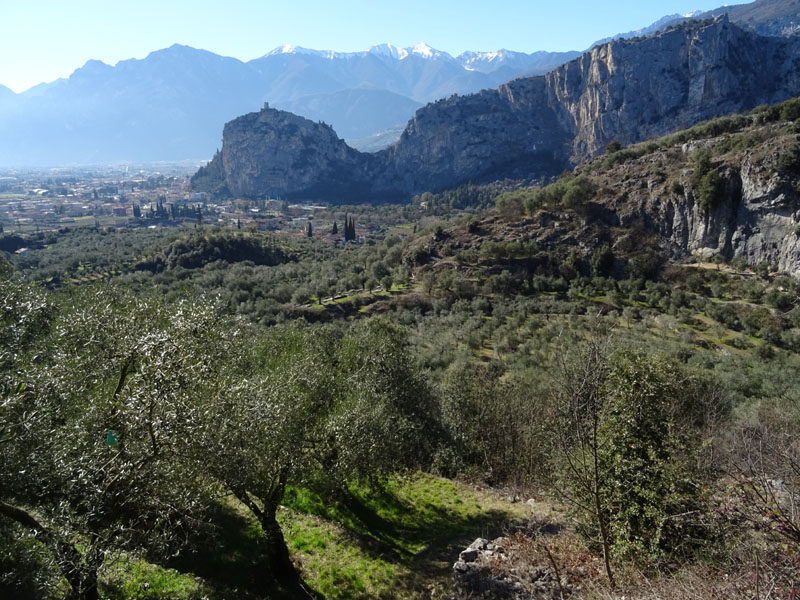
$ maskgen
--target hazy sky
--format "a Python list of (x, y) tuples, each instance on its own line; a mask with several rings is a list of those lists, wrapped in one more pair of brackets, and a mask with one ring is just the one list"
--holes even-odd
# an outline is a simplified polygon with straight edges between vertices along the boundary
[(0, 83), (18, 92), (39, 83), (67, 76), (91, 58), (113, 64), (122, 59), (145, 57), (149, 52), (179, 43), (248, 61), (284, 44), (342, 51), (358, 51), (381, 42), (403, 47), (422, 42), (455, 55), (465, 50), (495, 50), (500, 48), (528, 52), (539, 50), (584, 50), (595, 40), (648, 25), (664, 15), (716, 8), (723, 3), (718, 0), (391, 0), (192, 0), (0, 0)]

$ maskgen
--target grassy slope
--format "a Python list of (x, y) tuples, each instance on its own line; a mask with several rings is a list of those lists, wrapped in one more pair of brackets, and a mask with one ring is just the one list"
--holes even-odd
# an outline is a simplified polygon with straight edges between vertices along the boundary
[[(509, 521), (530, 516), (533, 510), (543, 511), (542, 506), (511, 502), (497, 494), (479, 490), (455, 482), (420, 473), (388, 480), (379, 485), (351, 487), (347, 496), (335, 505), (323, 502), (319, 496), (305, 489), (289, 490), (279, 518), (295, 561), (309, 586), (324, 598), (414, 598), (441, 594), (446, 591), (452, 565), (461, 550), (478, 536), (491, 537), (501, 535)], [(179, 557), (167, 566), (152, 565), (142, 561), (121, 561), (105, 572), (105, 589), (108, 598), (167, 599), (214, 598), (281, 598), (280, 590), (253, 579), (250, 574), (259, 557), (259, 526), (234, 506), (221, 508), (226, 520), (222, 537), (189, 557)]]

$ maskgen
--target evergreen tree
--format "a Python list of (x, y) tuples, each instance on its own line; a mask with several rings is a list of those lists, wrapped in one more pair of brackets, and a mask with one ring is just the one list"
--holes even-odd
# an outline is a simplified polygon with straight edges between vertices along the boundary
[(307, 229), (306, 234), (309, 238), (313, 237), (313, 230), (311, 221), (309, 221), (307, 225)]
[(345, 229), (344, 233), (345, 241), (353, 241), (356, 239), (354, 218), (346, 215), (345, 218)]
[(331, 230), (331, 234), (333, 235), (337, 235), (338, 233), (338, 228), (336, 220), (335, 222), (334, 220), (333, 225)]

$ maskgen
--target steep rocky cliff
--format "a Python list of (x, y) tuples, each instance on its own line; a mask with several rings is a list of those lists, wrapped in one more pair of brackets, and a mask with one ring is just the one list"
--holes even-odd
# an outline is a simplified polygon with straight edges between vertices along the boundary
[(498, 88), (466, 96), (454, 96), (419, 109), (396, 145), (376, 154), (361, 154), (347, 147), (330, 128), (271, 109), (241, 117), (225, 126), (221, 159), (228, 189), (236, 196), (278, 195), (336, 200), (357, 200), (365, 196), (406, 195), (454, 186), (467, 181), (548, 176), (599, 153), (613, 138), (628, 144), (684, 127), (716, 115), (740, 111), (800, 94), (800, 40), (765, 38), (736, 27), (724, 15), (712, 21), (688, 23), (654, 37), (636, 41), (618, 40), (599, 46), (545, 76), (515, 80)]
[[(649, 229), (658, 233), (665, 247), (673, 258), (695, 257), (707, 260), (717, 255), (727, 259), (741, 258), (751, 265), (768, 262), (785, 272), (800, 276), (800, 161), (800, 135), (776, 124), (732, 136), (721, 136), (702, 141), (683, 144), (679, 151), (675, 148), (646, 155), (599, 177), (598, 184), (612, 199), (608, 204), (616, 213), (623, 228), (642, 223)], [(718, 175), (718, 187), (710, 204), (703, 204), (692, 158), (703, 147), (712, 154), (711, 170)], [(747, 148), (726, 152), (736, 138)]]
[(573, 137), (570, 149), (570, 159), (577, 163), (600, 152), (613, 138), (627, 144), (681, 129), (715, 116), (746, 110), (760, 104), (773, 104), (800, 93), (800, 48), (797, 41), (757, 36), (729, 23), (726, 15), (701, 26), (690, 22), (643, 41), (617, 41), (597, 46), (577, 59), (546, 75), (547, 87), (565, 128)]
[(313, 122), (288, 112), (271, 109), (266, 105), (262, 111), (245, 115), (226, 124), (223, 133), (223, 149), (206, 169), (212, 173), (224, 172), (228, 191), (235, 196), (257, 196), (315, 197), (352, 195), (358, 198), (369, 190), (367, 171), (373, 161), (371, 156), (362, 154), (346, 145), (328, 125)]

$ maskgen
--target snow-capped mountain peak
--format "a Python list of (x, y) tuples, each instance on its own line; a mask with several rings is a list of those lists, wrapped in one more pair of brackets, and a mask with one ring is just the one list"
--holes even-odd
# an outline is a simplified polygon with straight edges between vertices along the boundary
[(264, 56), (272, 56), (284, 54), (302, 54), (323, 57), (321, 58), (332, 59), (338, 56), (336, 52), (329, 50), (315, 50), (289, 44), (285, 44), (274, 49)]
[(426, 59), (451, 58), (449, 54), (431, 47), (427, 44), (423, 43), (419, 43), (413, 46), (404, 48), (397, 47), (391, 44), (382, 44), (373, 46), (367, 49), (366, 52), (380, 56), (392, 58), (396, 60), (403, 60), (412, 55)]
[(375, 55), (393, 58), (397, 60), (402, 60), (408, 56), (408, 50), (403, 48), (398, 47), (388, 43), (375, 45), (367, 49), (366, 52)]
[(287, 54), (301, 54), (317, 56), (331, 60), (339, 58), (346, 58), (365, 53), (372, 54), (396, 60), (402, 60), (412, 55), (419, 56), (426, 59), (434, 59), (451, 56), (446, 53), (435, 49), (424, 43), (419, 43), (411, 47), (401, 48), (388, 43), (373, 46), (362, 52), (337, 52), (330, 50), (320, 50), (310, 49), (290, 44), (279, 46), (268, 53), (265, 57)]
[(424, 43), (419, 43), (410, 48), (405, 49), (412, 54), (420, 56), (427, 59), (433, 59), (441, 57), (446, 54), (440, 51), (435, 49), (428, 45)]

